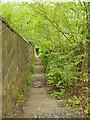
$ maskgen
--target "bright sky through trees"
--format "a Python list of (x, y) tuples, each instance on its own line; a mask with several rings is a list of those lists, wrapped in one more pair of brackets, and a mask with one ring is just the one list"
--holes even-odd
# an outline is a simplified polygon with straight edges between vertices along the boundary
[[(34, 0), (0, 0), (4, 3), (5, 3), (9, 1), (10, 2), (32, 2)], [(79, 1), (79, 0), (36, 0), (39, 1), (50, 1), (57, 2), (55, 1), (66, 2), (73, 2), (76, 1), (74, 2)], [(90, 0), (81, 0), (80, 1), (82, 2), (83, 1), (87, 2), (90, 1)]]

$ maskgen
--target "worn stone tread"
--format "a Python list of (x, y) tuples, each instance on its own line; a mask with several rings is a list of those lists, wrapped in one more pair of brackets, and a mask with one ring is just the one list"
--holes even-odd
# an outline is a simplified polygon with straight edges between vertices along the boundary
[(84, 114), (83, 113), (82, 108), (77, 108), (71, 109), (71, 107), (67, 107), (65, 106), (69, 103), (65, 100), (57, 100), (53, 98), (51, 98), (49, 94), (47, 92), (49, 88), (50, 87), (45, 87), (45, 82), (47, 81), (47, 77), (46, 76), (42, 71), (43, 67), (43, 63), (38, 59), (38, 57), (36, 58), (35, 71), (31, 78), (31, 85), (30, 92), (24, 107), (23, 108), (23, 117), (26, 118), (84, 118)]

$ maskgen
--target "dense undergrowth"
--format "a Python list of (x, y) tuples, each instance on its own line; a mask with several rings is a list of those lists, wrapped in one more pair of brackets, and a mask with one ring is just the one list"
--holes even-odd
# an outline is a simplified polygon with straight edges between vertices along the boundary
[[(39, 47), (40, 51), (40, 57), (44, 62), (45, 68), (44, 70), (47, 75), (49, 84), (53, 85), (53, 89), (54, 91), (53, 96), (58, 97), (56, 96), (64, 95), (68, 91), (72, 89), (73, 89), (74, 85), (78, 84), (83, 84), (82, 89), (85, 87), (85, 93), (88, 86), (84, 86), (84, 84), (86, 85), (88, 81), (87, 72), (88, 65), (87, 64), (87, 51), (86, 46), (87, 36), (88, 18), (87, 20), (88, 13), (88, 9), (89, 3), (87, 2), (68, 2), (64, 3), (60, 2), (40, 2), (42, 3), (35, 1), (37, 2), (29, 3), (24, 2), (20, 3), (10, 3), (2, 4), (0, 5), (2, 10), (1, 15), (15, 28), (17, 32), (34, 45)], [(77, 96), (78, 100), (83, 96)]]

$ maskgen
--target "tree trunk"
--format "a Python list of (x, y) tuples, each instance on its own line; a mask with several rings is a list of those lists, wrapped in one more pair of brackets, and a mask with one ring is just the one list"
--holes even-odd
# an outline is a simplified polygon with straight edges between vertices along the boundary
[(87, 47), (88, 53), (88, 68), (89, 80), (90, 82), (90, 2), (88, 2), (88, 37), (87, 35), (88, 42), (88, 49)]
[[(89, 88), (88, 93), (88, 97), (90, 97), (90, 2), (88, 2), (88, 30), (87, 41), (88, 39), (87, 43), (87, 47), (88, 59), (88, 90)], [(88, 110), (88, 114), (90, 117), (90, 100), (88, 100), (88, 108), (89, 106)]]

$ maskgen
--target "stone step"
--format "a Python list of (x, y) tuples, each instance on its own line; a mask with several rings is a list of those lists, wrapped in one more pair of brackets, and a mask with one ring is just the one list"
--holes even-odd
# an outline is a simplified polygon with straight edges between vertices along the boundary
[(39, 59), (37, 60), (36, 61), (35, 65), (43, 65), (43, 62)]
[(36, 65), (43, 65), (43, 63), (38, 57), (37, 55), (36, 57)]
[(36, 74), (37, 73), (38, 74), (43, 73), (43, 65), (35, 65), (35, 69), (34, 73)]
[(45, 74), (33, 74), (31, 78), (31, 86), (34, 87), (41, 87), (45, 86), (47, 79), (47, 78)]
[(30, 95), (26, 103), (25, 102), (25, 106), (23, 108), (23, 114), (24, 118), (79, 118), (79, 117), (83, 118), (84, 116), (83, 117), (83, 112), (81, 108), (77, 108), (71, 109), (71, 107), (66, 107), (66, 106), (68, 102), (65, 100), (58, 100), (50, 98), (51, 97), (47, 95), (46, 87), (42, 88), (31, 88), (30, 91)]

